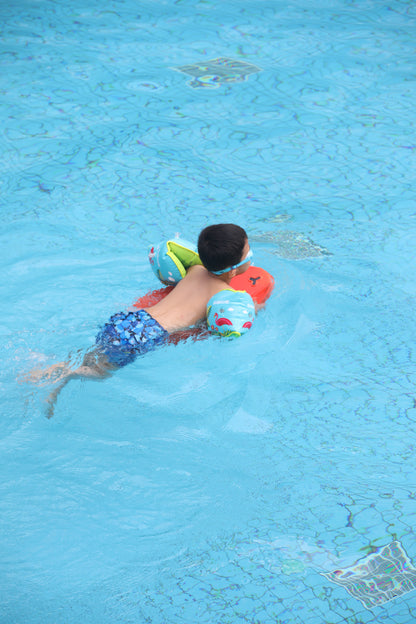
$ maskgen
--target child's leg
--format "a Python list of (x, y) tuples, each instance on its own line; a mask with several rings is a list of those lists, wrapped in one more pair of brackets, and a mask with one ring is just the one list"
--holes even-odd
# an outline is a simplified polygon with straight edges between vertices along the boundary
[(110, 376), (112, 371), (114, 371), (117, 367), (109, 362), (106, 356), (98, 348), (91, 351), (87, 352), (80, 367), (75, 368), (71, 368), (68, 362), (63, 362), (49, 367), (44, 373), (43, 379), (47, 378), (53, 383), (60, 382), (49, 394), (46, 399), (47, 407), (47, 414), (48, 418), (53, 417), (56, 401), (60, 393), (67, 383), (73, 379), (80, 379), (85, 378), (99, 380)]
[(19, 381), (27, 381), (41, 385), (44, 385), (56, 382), (64, 377), (73, 370), (70, 360), (67, 360), (50, 366), (47, 368), (32, 369), (29, 373), (19, 377)]
[(33, 369), (27, 374), (20, 377), (19, 381), (27, 381), (41, 385), (47, 385), (61, 381), (74, 374), (78, 373), (74, 376), (94, 377), (107, 376), (102, 373), (107, 369), (110, 369), (112, 366), (108, 361), (105, 355), (97, 348), (93, 348), (84, 355), (81, 366), (75, 366), (74, 362), (74, 358), (70, 357), (66, 360), (52, 365), (46, 368)]

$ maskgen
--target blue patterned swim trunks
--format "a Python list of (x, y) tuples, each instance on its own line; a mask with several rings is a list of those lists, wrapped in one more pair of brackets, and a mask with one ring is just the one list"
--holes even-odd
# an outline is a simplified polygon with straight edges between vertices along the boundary
[(121, 367), (126, 365), (133, 361), (139, 355), (146, 353), (167, 342), (169, 334), (150, 314), (143, 310), (138, 310), (133, 312), (121, 312), (114, 314), (104, 326), (100, 333), (96, 336), (96, 343), (111, 363)]

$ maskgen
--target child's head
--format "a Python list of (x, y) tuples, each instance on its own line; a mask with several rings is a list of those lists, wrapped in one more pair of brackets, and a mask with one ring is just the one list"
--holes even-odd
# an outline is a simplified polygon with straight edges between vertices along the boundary
[(225, 272), (240, 264), (243, 259), (244, 252), (248, 251), (248, 242), (247, 235), (244, 229), (237, 225), (233, 224), (217, 224), (206, 227), (202, 230), (199, 236), (198, 243), (198, 252), (201, 260), (206, 269), (211, 272)]

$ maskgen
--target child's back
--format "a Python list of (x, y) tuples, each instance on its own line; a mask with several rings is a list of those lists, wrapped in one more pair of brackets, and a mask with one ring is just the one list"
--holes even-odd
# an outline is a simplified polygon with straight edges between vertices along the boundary
[(144, 309), (169, 333), (192, 326), (206, 318), (206, 312), (207, 304), (213, 295), (228, 287), (228, 282), (210, 273), (201, 265), (196, 265), (189, 268), (186, 275), (165, 298), (153, 306)]

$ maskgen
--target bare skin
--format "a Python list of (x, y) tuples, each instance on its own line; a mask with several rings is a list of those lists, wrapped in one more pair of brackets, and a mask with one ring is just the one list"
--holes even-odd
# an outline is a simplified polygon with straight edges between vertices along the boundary
[[(219, 276), (213, 274), (201, 265), (196, 265), (189, 268), (186, 275), (165, 298), (154, 305), (145, 309), (168, 333), (174, 336), (175, 332), (191, 327), (206, 318), (206, 312), (207, 304), (213, 295), (229, 287), (230, 281), (235, 275), (243, 273), (249, 266), (249, 261), (240, 267), (231, 270)], [(59, 394), (69, 381), (76, 378), (103, 379), (109, 376), (117, 367), (109, 362), (106, 356), (94, 347), (85, 356), (81, 366), (73, 369), (69, 362), (61, 362), (43, 370), (35, 370), (30, 373), (27, 379), (33, 382), (42, 383), (55, 383), (59, 384), (50, 392), (47, 398), (47, 414), (49, 418), (53, 416), (56, 400)], [(247, 239), (242, 254), (242, 258), (246, 257), (250, 248)], [(128, 310), (138, 310), (133, 307)]]
[(228, 286), (229, 282), (208, 272), (203, 266), (197, 265), (189, 268), (186, 275), (166, 297), (153, 306), (145, 309), (155, 320), (170, 333), (192, 326), (205, 318), (207, 303), (211, 297)]

